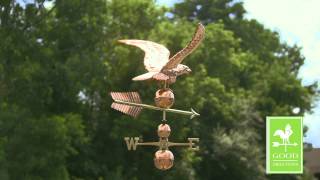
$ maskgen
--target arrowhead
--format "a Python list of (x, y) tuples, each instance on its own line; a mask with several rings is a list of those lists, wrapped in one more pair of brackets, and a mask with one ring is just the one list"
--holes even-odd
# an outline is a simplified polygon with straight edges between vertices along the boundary
[(192, 116), (191, 114), (190, 119), (192, 119), (196, 116), (200, 116), (200, 114), (195, 111), (191, 108)]

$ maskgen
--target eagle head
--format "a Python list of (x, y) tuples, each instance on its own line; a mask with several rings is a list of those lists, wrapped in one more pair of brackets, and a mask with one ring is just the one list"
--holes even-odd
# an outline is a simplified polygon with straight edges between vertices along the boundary
[(177, 73), (177, 75), (187, 74), (191, 72), (192, 72), (190, 68), (188, 66), (181, 64), (179, 64), (175, 69), (175, 70)]

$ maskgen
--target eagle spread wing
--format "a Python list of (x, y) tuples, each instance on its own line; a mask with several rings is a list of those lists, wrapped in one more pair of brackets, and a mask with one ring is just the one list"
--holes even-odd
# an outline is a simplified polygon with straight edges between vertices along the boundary
[[(119, 40), (119, 42), (129, 45), (135, 46), (140, 48), (141, 49), (145, 52), (144, 63), (146, 69), (150, 72), (160, 72), (163, 67), (169, 60), (170, 51), (164, 46), (150, 41), (140, 40)], [(154, 73), (150, 73), (147, 75), (151, 75)]]
[(181, 63), (183, 59), (187, 56), (194, 50), (197, 48), (203, 39), (205, 34), (205, 30), (204, 26), (200, 23), (199, 23), (197, 28), (193, 36), (192, 40), (188, 43), (186, 47), (181, 50), (172, 57), (170, 59), (167, 64), (162, 68), (165, 69), (171, 69), (177, 67), (177, 65)]

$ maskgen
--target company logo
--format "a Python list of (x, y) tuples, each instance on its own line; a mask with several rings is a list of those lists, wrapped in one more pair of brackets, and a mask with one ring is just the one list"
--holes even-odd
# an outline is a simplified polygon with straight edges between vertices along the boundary
[(302, 142), (303, 134), (303, 130), (302, 117), (267, 117), (267, 139), (266, 170), (268, 174), (298, 174), (303, 173), (303, 140)]
[(294, 133), (293, 132), (291, 128), (291, 125), (289, 124), (287, 124), (285, 128), (285, 130), (283, 130), (279, 129), (275, 131), (273, 136), (278, 136), (282, 139), (282, 143), (280, 142), (271, 142), (273, 143), (272, 146), (275, 147), (279, 147), (284, 146), (284, 151), (287, 152), (287, 146), (295, 146), (299, 145), (295, 142), (296, 143), (290, 143), (290, 139), (289, 141), (290, 136)]

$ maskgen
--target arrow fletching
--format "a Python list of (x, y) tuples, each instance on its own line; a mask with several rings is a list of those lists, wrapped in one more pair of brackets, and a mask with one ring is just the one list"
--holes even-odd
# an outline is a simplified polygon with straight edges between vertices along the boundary
[[(138, 92), (111, 92), (110, 94), (113, 100), (118, 100), (127, 102), (140, 103), (141, 103), (141, 100), (139, 95)], [(125, 114), (129, 115), (133, 117), (137, 117), (140, 113), (142, 109), (142, 107), (132, 106), (124, 104), (113, 102), (111, 106), (111, 108), (112, 108), (121, 112)]]

